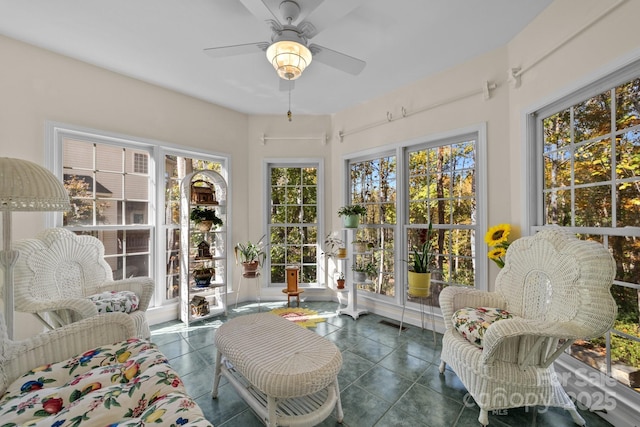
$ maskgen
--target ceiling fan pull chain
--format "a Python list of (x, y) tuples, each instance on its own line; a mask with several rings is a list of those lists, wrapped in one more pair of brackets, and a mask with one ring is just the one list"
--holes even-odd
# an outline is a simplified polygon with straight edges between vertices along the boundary
[(291, 81), (289, 81), (289, 109), (287, 113), (288, 121), (292, 121), (291, 103)]

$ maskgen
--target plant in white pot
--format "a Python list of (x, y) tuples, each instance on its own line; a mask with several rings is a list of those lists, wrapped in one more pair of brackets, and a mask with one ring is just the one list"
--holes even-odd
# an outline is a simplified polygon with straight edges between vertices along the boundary
[(353, 278), (354, 282), (358, 283), (362, 283), (366, 282), (367, 278), (375, 277), (378, 273), (377, 268), (372, 262), (359, 261), (354, 263), (352, 267), (353, 274)]
[(337, 212), (339, 216), (343, 218), (343, 224), (345, 228), (358, 228), (360, 221), (360, 217), (366, 213), (366, 209), (361, 205), (350, 205), (342, 206)]
[(263, 235), (261, 239), (256, 243), (249, 241), (245, 243), (237, 243), (234, 249), (236, 264), (239, 262), (243, 265), (243, 276), (249, 278), (257, 277), (258, 269), (264, 262), (266, 258), (266, 254), (265, 250), (266, 246), (263, 241), (265, 236)]
[(409, 252), (408, 271), (409, 296), (416, 297), (425, 297), (429, 295), (431, 278), (431, 272), (430, 267), (433, 257), (432, 238), (433, 230), (432, 223), (429, 224), (425, 241), (419, 246), (414, 246), (411, 252)]

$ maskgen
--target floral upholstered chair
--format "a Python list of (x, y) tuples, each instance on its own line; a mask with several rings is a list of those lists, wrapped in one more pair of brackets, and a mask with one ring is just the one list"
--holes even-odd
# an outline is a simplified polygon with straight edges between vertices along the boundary
[(0, 423), (3, 427), (32, 426), (80, 427), (85, 426), (212, 426), (204, 417), (201, 409), (186, 392), (184, 385), (163, 354), (148, 341), (130, 337), (136, 332), (131, 316), (121, 313), (100, 314), (48, 331), (23, 341), (12, 341), (8, 339), (3, 318), (0, 312)]
[(134, 277), (121, 280), (113, 280), (112, 267), (104, 260), (104, 247), (101, 241), (93, 236), (76, 234), (64, 228), (52, 228), (44, 230), (33, 239), (26, 239), (15, 242), (13, 246), (19, 253), (14, 272), (14, 292), (15, 310), (34, 314), (50, 328), (54, 328), (105, 312), (124, 312), (130, 315), (136, 326), (136, 337), (149, 338), (150, 334), (146, 314), (154, 289), (154, 281), (148, 277)]
[(450, 286), (444, 289), (439, 298), (446, 328), (443, 338), (440, 373), (444, 373), (447, 363), (452, 368), (480, 408), (479, 422), (488, 426), (488, 411), (523, 406), (554, 406), (567, 409), (576, 424), (585, 425), (584, 420), (558, 380), (553, 367), (555, 359), (576, 340), (600, 337), (612, 327), (617, 311), (610, 289), (615, 275), (616, 265), (609, 251), (597, 242), (580, 240), (558, 228), (550, 228), (531, 236), (516, 240), (508, 247), (504, 267), (497, 276), (495, 292), (486, 292), (470, 288)]

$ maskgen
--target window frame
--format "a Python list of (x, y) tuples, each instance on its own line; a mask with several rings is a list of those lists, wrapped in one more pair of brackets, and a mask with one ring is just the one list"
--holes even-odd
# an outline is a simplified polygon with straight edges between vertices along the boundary
[[(545, 226), (544, 198), (543, 129), (543, 119), (595, 96), (634, 79), (640, 78), (640, 57), (623, 59), (596, 71), (585, 79), (581, 80), (526, 109), (521, 112), (521, 121), (524, 125), (522, 136), (522, 151), (521, 164), (523, 175), (521, 192), (523, 209), (522, 228), (523, 235), (533, 235)], [(566, 380), (564, 385), (568, 392), (591, 399), (604, 395), (603, 403), (608, 404), (612, 402), (617, 405), (611, 416), (604, 416), (609, 420), (621, 420), (635, 408), (640, 400), (640, 393), (596, 369), (568, 354), (561, 354), (556, 363), (559, 374), (571, 374)], [(601, 235), (608, 248), (608, 236), (625, 236), (638, 234), (638, 227), (571, 227), (562, 227), (573, 233)], [(607, 372), (611, 364), (610, 349), (607, 350)], [(607, 348), (611, 344), (610, 332), (605, 334)]]
[[(225, 177), (227, 181), (230, 174), (230, 157), (225, 154), (202, 150), (189, 149), (175, 144), (122, 134), (53, 121), (45, 121), (45, 166), (61, 179), (63, 174), (63, 140), (68, 137), (84, 141), (148, 151), (149, 182), (149, 221), (148, 225), (130, 224), (118, 225), (118, 229), (148, 229), (150, 234), (149, 253), (150, 262), (149, 274), (155, 281), (155, 288), (150, 307), (162, 309), (180, 303), (178, 298), (166, 298), (166, 267), (163, 261), (166, 250), (166, 236), (167, 228), (163, 221), (165, 198), (164, 160), (166, 155), (172, 155), (220, 162), (226, 170)], [(48, 212), (45, 217), (45, 227), (63, 227), (63, 212)], [(105, 229), (114, 230), (112, 226), (93, 226), (86, 231)], [(232, 218), (231, 209), (231, 201), (228, 197), (228, 218)], [(227, 256), (227, 270), (232, 270), (232, 262)], [(68, 227), (75, 232), (83, 227)], [(228, 192), (231, 193), (231, 183), (228, 181)], [(229, 280), (228, 293), (232, 288), (232, 284)]]
[[(325, 266), (322, 243), (325, 235), (325, 220), (323, 214), (325, 210), (325, 185), (324, 158), (263, 158), (263, 187), (264, 201), (263, 230), (265, 230), (266, 240), (270, 247), (270, 229), (271, 225), (270, 218), (271, 201), (270, 197), (271, 179), (271, 167), (293, 167), (297, 168), (312, 167), (317, 167), (317, 232), (316, 259), (317, 273), (316, 282), (310, 284), (300, 283), (300, 288), (323, 288), (327, 286), (325, 279)], [(267, 288), (275, 288), (286, 286), (286, 283), (271, 283), (271, 257), (267, 256), (263, 267), (266, 272), (264, 283), (260, 284)]]
[[(406, 168), (408, 152), (420, 148), (428, 148), (440, 145), (442, 141), (462, 141), (470, 135), (475, 135), (477, 155), (476, 160), (476, 183), (477, 205), (475, 252), (475, 289), (488, 290), (489, 267), (488, 250), (487, 246), (484, 242), (484, 234), (487, 228), (488, 190), (487, 192), (487, 126), (486, 121), (476, 124), (452, 130), (420, 137), (394, 144), (387, 145), (343, 155), (342, 160), (343, 204), (348, 204), (351, 199), (350, 188), (350, 163), (381, 157), (393, 153), (397, 158), (396, 183), (396, 223), (394, 233), (396, 237), (394, 243), (397, 248), (404, 248), (395, 251), (394, 266), (399, 266), (403, 259), (407, 259), (405, 229), (408, 224), (408, 172)], [(398, 287), (400, 283), (405, 283), (407, 279), (406, 269), (394, 267), (395, 271), (396, 288), (394, 298), (363, 291), (359, 296), (378, 301), (384, 301), (401, 307), (407, 299), (407, 290), (405, 286)], [(408, 300), (407, 304), (416, 304)]]

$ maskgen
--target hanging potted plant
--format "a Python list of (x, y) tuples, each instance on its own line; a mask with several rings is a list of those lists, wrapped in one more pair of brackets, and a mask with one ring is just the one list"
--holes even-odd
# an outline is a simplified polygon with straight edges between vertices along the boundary
[(360, 205), (347, 205), (341, 207), (337, 212), (339, 216), (343, 218), (343, 224), (345, 228), (358, 228), (360, 221), (360, 217), (366, 213), (366, 209)]
[(414, 246), (413, 250), (409, 254), (410, 258), (408, 262), (409, 266), (408, 276), (409, 296), (416, 297), (424, 297), (429, 296), (431, 276), (430, 265), (433, 257), (432, 248), (432, 224), (429, 223), (426, 239), (422, 245), (418, 246)]
[(245, 243), (239, 243), (235, 246), (234, 251), (236, 262), (236, 264), (241, 263), (243, 267), (243, 277), (252, 278), (256, 277), (258, 274), (258, 268), (262, 266), (266, 258), (265, 245), (263, 242), (264, 236), (256, 243), (249, 241)]
[(223, 223), (222, 219), (217, 216), (215, 209), (208, 209), (200, 207), (196, 207), (191, 210), (190, 218), (198, 228), (201, 232), (208, 232), (214, 226), (218, 227), (222, 225)]

